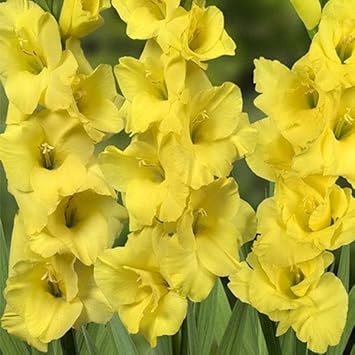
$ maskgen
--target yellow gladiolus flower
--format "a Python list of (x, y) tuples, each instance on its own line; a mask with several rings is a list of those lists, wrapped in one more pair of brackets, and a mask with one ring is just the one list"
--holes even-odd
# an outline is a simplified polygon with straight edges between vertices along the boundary
[(267, 314), (273, 320), (279, 322), (276, 335), (283, 335), (291, 326), (301, 341), (306, 342), (309, 349), (317, 353), (325, 353), (328, 347), (338, 345), (345, 325), (348, 305), (348, 295), (340, 280), (332, 273), (323, 273), (325, 268), (333, 262), (333, 254), (325, 252), (316, 258), (306, 262), (282, 267), (269, 263), (262, 262), (252, 253), (248, 255), (247, 262), (242, 262), (239, 270), (230, 277), (229, 287), (236, 297), (256, 308), (259, 312)]
[(193, 81), (201, 80), (202, 83), (208, 82), (204, 75), (198, 68), (191, 66), (187, 67), (185, 60), (177, 53), (172, 53), (168, 56), (165, 56), (157, 44), (153, 41), (148, 41), (142, 54), (139, 60), (131, 57), (124, 57), (120, 59), (120, 63), (115, 67), (115, 73), (121, 90), (124, 96), (127, 100), (125, 104), (126, 110), (126, 130), (131, 133), (139, 133), (144, 132), (154, 124), (160, 124), (160, 128), (164, 131), (172, 131), (179, 132), (181, 129), (181, 124), (179, 119), (180, 103), (185, 103), (186, 99), (186, 88), (190, 86), (186, 81), (191, 77)]
[(295, 152), (292, 146), (280, 133), (274, 121), (269, 118), (265, 118), (256, 122), (251, 125), (257, 132), (256, 146), (252, 153), (246, 156), (246, 161), (251, 170), (257, 175), (269, 181), (276, 181), (281, 176), (287, 176), (296, 174), (292, 170), (292, 163)]
[(319, 174), (336, 177), (341, 176), (345, 177), (355, 187), (355, 175), (353, 167), (354, 155), (353, 149), (355, 142), (355, 133), (354, 126), (355, 108), (354, 104), (355, 90), (352, 88), (344, 90), (336, 108), (337, 110), (333, 116), (327, 121), (327, 127), (322, 134), (306, 151), (302, 152), (294, 157), (293, 169), (304, 176), (312, 174)]
[(310, 58), (317, 69), (315, 79), (323, 90), (329, 91), (343, 87), (349, 88), (355, 85), (355, 49), (354, 35), (355, 17), (354, 13), (355, 5), (353, 1), (333, 0), (327, 3), (323, 9), (322, 16), (319, 26), (319, 32), (314, 38), (309, 52)]
[(122, 228), (121, 221), (126, 218), (126, 212), (124, 208), (115, 202), (112, 197), (99, 195), (92, 190), (87, 190), (64, 198), (59, 204), (54, 213), (48, 216), (48, 221), (46, 227), (38, 233), (29, 236), (29, 245), (32, 250), (44, 257), (49, 257), (58, 253), (73, 253), (84, 265), (90, 265), (94, 263), (98, 255), (106, 249), (112, 247), (114, 241), (116, 237), (120, 232)]
[(234, 55), (236, 47), (234, 42), (224, 29), (224, 17), (222, 12), (215, 6), (203, 7), (205, 6), (199, 6), (194, 2), (190, 11), (183, 16), (177, 17), (168, 22), (165, 29), (166, 33), (160, 38), (156, 39), (165, 52), (169, 50), (169, 46), (178, 50), (186, 60), (194, 62), (204, 68), (207, 66), (203, 62), (225, 55)]
[(179, 7), (180, 0), (113, 0), (112, 5), (117, 11), (119, 15), (127, 24), (127, 35), (133, 39), (149, 39), (158, 36), (160, 31), (163, 31), (166, 23), (171, 18), (184, 13), (184, 9)]
[(65, 37), (72, 37), (81, 38), (94, 31), (101, 25), (103, 24), (103, 19), (100, 15), (101, 11), (110, 7), (110, 0), (64, 0), (59, 20), (60, 27), (62, 32)]
[(124, 151), (112, 146), (107, 147), (104, 152), (100, 154), (100, 166), (108, 182), (117, 190), (125, 193), (124, 200), (128, 211), (131, 231), (138, 230), (144, 226), (148, 226), (153, 224), (155, 218), (166, 222), (174, 221), (181, 215), (186, 204), (186, 199), (189, 193), (189, 189), (181, 180), (174, 166), (174, 162), (169, 155), (169, 150), (164, 150), (164, 143), (158, 144), (158, 137), (152, 132), (143, 136), (137, 136)]
[[(89, 161), (93, 152), (93, 144), (83, 128), (65, 112), (54, 113), (47, 111), (42, 111), (23, 123), (19, 126), (8, 126), (5, 133), (0, 136), (0, 158), (3, 163), (9, 182), (9, 187), (13, 193), (35, 193), (36, 197), (46, 206), (56, 206), (60, 196), (67, 196), (79, 190), (84, 185), (87, 174), (87, 170), (85, 166)], [(22, 174), (18, 173), (20, 168)]]
[[(154, 237), (153, 247), (159, 259), (162, 271), (166, 275), (170, 285), (182, 290), (192, 300), (198, 302), (206, 298), (210, 292), (218, 276), (226, 276), (234, 272), (238, 265), (239, 257), (239, 248), (246, 242), (254, 238), (255, 234), (255, 214), (251, 207), (244, 201), (239, 198), (238, 187), (233, 179), (222, 178), (196, 191), (192, 192), (187, 205), (187, 209), (177, 222), (173, 223), (158, 224), (150, 229)], [(146, 228), (142, 233), (147, 234)]]
[(320, 254), (325, 250), (334, 250), (355, 240), (353, 232), (355, 224), (355, 200), (352, 196), (349, 188), (341, 188), (334, 184), (334, 179), (322, 177), (308, 177), (307, 179), (293, 178), (277, 181), (275, 197), (264, 200), (260, 205), (257, 212), (258, 220), (258, 232), (262, 235), (254, 244), (253, 251), (262, 260), (276, 264), (283, 265), (302, 262), (311, 259)]
[[(29, 246), (29, 240), (21, 216), (15, 216), (9, 263), (9, 277), (5, 294), (7, 305), (2, 320), (2, 327), (12, 334), (24, 339), (31, 345), (43, 352), (47, 351), (47, 343), (60, 337), (73, 326), (77, 327), (88, 322), (106, 323), (111, 317), (113, 312), (107, 301), (93, 279), (93, 266), (89, 267), (75, 260), (74, 256), (67, 254), (44, 259), (32, 252)], [(53, 318), (62, 320), (59, 322), (52, 322)]]
[(51, 14), (45, 12), (37, 5), (30, 1), (21, 1), (11, 0), (0, 4), (0, 50), (2, 54), (2, 59), (0, 65), (0, 77), (4, 85), (8, 100), (25, 114), (31, 114), (39, 104), (53, 110), (67, 109), (72, 101), (71, 84), (78, 66), (73, 55), (70, 51), (62, 51), (59, 29), (55, 19)]
[(320, 20), (321, 16), (321, 5), (319, 0), (290, 0), (300, 18), (304, 23), (307, 29), (311, 30), (317, 26)]
[(95, 282), (94, 275), (94, 265), (86, 266), (77, 260), (74, 266), (74, 268), (78, 278), (78, 297), (83, 305), (82, 310), (79, 316), (76, 320), (73, 326), (76, 328), (81, 326), (81, 325), (93, 322), (95, 323), (106, 324), (112, 317), (114, 311), (102, 291)]
[(67, 42), (67, 48), (71, 50), (79, 64), (78, 74), (74, 80), (72, 86), (74, 100), (68, 111), (71, 116), (78, 118), (90, 137), (96, 142), (98, 142), (105, 138), (108, 134), (117, 133), (123, 129), (123, 120), (119, 113), (119, 109), (122, 104), (123, 98), (117, 94), (115, 79), (110, 65), (99, 65), (94, 71), (84, 56), (79, 40), (69, 39)]
[(95, 280), (112, 306), (119, 314), (120, 318), (130, 333), (142, 333), (154, 348), (156, 345), (158, 336), (175, 334), (179, 329), (187, 312), (187, 299), (170, 285), (159, 268), (159, 260), (154, 253), (152, 246), (152, 237), (150, 233), (143, 233), (130, 235), (126, 246), (105, 251), (98, 259), (95, 266)]
[(273, 120), (281, 134), (291, 143), (296, 152), (301, 151), (308, 147), (313, 141), (319, 137), (325, 128), (327, 120), (333, 115), (336, 108), (336, 98), (340, 95), (326, 93), (319, 88), (314, 80), (314, 70), (311, 65), (308, 58), (304, 57), (295, 64), (291, 70), (277, 61), (272, 61), (261, 58), (255, 61), (255, 65), (254, 80), (256, 84), (256, 91), (261, 94), (255, 100), (255, 105), (259, 108)]
[[(47, 345), (50, 341), (60, 338), (71, 328), (82, 311), (82, 304), (77, 296), (78, 291), (77, 282), (77, 276), (74, 270), (74, 257), (66, 255), (67, 256), (58, 256), (50, 260), (36, 261), (20, 261), (15, 264), (12, 274), (9, 278), (5, 290), (5, 296), (8, 306), (8, 308), (2, 318), (2, 327), (6, 329), (9, 333), (22, 337), (31, 344), (38, 347), (41, 351), (46, 351)], [(53, 323), (54, 318), (61, 320)]]
[(192, 97), (191, 102), (185, 106), (185, 111), (180, 114), (184, 125), (180, 135), (170, 134), (165, 139), (164, 149), (168, 151), (176, 170), (183, 182), (194, 189), (198, 189), (202, 186), (211, 183), (215, 177), (225, 177), (229, 175), (234, 161), (251, 152), (254, 148), (256, 136), (256, 131), (250, 126), (247, 115), (242, 112), (242, 100), (240, 89), (232, 83), (226, 83), (219, 87), (213, 87), (200, 91)]

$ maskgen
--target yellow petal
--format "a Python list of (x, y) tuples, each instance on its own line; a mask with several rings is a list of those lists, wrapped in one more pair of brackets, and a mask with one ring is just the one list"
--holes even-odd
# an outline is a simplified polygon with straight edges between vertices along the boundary
[(307, 1), (297, 0), (291, 0), (291, 2), (298, 14), (301, 19), (304, 23), (307, 29), (311, 30), (317, 26), (320, 20), (321, 14), (321, 5), (319, 0), (311, 0)]

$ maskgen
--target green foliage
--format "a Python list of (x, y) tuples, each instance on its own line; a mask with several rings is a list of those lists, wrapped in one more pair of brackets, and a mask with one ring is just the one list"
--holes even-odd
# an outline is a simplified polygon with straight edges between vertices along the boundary
[(344, 286), (348, 293), (349, 289), (350, 275), (350, 245), (346, 245), (341, 248), (340, 258), (339, 263), (337, 274), (337, 275), (343, 283)]
[[(5, 330), (0, 327), (0, 349), (3, 355), (9, 355), (7, 354), (16, 355), (30, 355), (29, 349), (24, 343), (9, 335)], [(4, 290), (6, 283), (8, 266), (9, 251), (7, 243), (5, 237), (1, 221), (0, 219), (0, 284), (0, 290)], [(4, 311), (5, 307), (5, 302), (3, 292), (1, 292), (0, 297), (0, 314), (2, 315)]]
[(53, 14), (54, 17), (58, 20), (59, 20), (61, 10), (63, 3), (64, 0), (34, 0), (38, 5), (42, 7), (42, 9)]
[(340, 355), (344, 354), (344, 352), (350, 338), (352, 332), (355, 327), (355, 286), (353, 286), (349, 294), (349, 306), (346, 325), (341, 338), (340, 343), (336, 346), (335, 347), (331, 347), (327, 353), (327, 355)]

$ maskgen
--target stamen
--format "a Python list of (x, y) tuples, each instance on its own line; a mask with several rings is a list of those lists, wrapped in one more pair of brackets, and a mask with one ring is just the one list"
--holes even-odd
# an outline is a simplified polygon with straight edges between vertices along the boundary
[(292, 280), (292, 286), (294, 286), (298, 284), (303, 281), (305, 277), (301, 269), (295, 266), (293, 266), (292, 268), (291, 266)]
[(195, 29), (191, 34), (189, 38), (189, 45), (190, 49), (195, 50), (198, 46), (196, 45), (198, 44), (193, 42), (197, 42), (197, 40), (200, 35), (201, 31), (199, 29)]
[(351, 36), (346, 38), (342, 41), (340, 42), (336, 48), (336, 51), (340, 60), (341, 60), (342, 64), (345, 64), (346, 60), (350, 58), (352, 55), (353, 49), (353, 44), (355, 40), (355, 36), (353, 35)]
[(138, 164), (139, 167), (142, 168), (147, 168), (154, 169), (154, 172), (156, 172), (156, 177), (157, 175), (158, 179), (163, 181), (165, 178), (165, 174), (164, 170), (159, 163), (160, 162), (155, 162), (149, 161), (145, 159), (139, 159)]
[(198, 226), (201, 218), (207, 217), (208, 215), (207, 211), (202, 207), (192, 213), (194, 214), (194, 219), (192, 227), (193, 233), (196, 235), (198, 232)]
[(75, 217), (77, 209), (72, 205), (71, 205), (70, 201), (72, 200), (72, 196), (68, 201), (64, 212), (65, 224), (67, 228), (71, 228), (74, 226), (75, 222)]
[(311, 214), (317, 206), (317, 204), (314, 199), (313, 197), (307, 197), (309, 196), (305, 197), (302, 200), (304, 208), (306, 214)]
[(55, 148), (47, 143), (46, 141), (39, 146), (39, 148), (41, 151), (43, 158), (44, 162), (44, 166), (45, 168), (50, 170), (53, 169), (53, 159), (52, 152)]
[(55, 276), (54, 277), (54, 272), (48, 269), (47, 270), (43, 276), (41, 277), (41, 281), (45, 281), (47, 282), (48, 292), (53, 296), (56, 298), (59, 298), (63, 296), (63, 295), (59, 287), (59, 283)]
[(338, 140), (344, 137), (351, 129), (353, 125), (355, 119), (352, 117), (350, 113), (351, 109), (347, 108), (345, 113), (343, 117), (340, 118), (335, 128), (334, 133), (335, 136)]
[(74, 98), (76, 102), (83, 98), (87, 94), (85, 90), (81, 89), (76, 91), (75, 90), (73, 97), (74, 95)]
[(197, 135), (199, 125), (209, 118), (209, 114), (208, 114), (207, 110), (204, 110), (198, 114), (191, 122), (190, 133), (191, 131), (191, 139), (193, 143), (196, 143), (196, 133)]

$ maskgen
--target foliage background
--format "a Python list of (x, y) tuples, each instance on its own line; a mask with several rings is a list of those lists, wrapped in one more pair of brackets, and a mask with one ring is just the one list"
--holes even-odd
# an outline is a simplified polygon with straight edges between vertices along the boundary
[[(252, 105), (256, 95), (253, 82), (253, 59), (262, 56), (269, 59), (276, 59), (290, 66), (307, 51), (310, 41), (306, 30), (294, 11), (289, 1), (285, 0), (207, 0), (207, 5), (217, 5), (225, 14), (226, 28), (237, 44), (237, 57), (224, 57), (209, 63), (208, 74), (213, 84), (218, 85), (225, 81), (233, 81), (241, 87), (244, 99), (244, 110), (249, 113), (250, 121), (255, 121), (264, 115)], [(93, 67), (101, 63), (115, 65), (121, 56), (131, 56), (138, 57), (144, 45), (144, 41), (134, 41), (128, 38), (125, 33), (125, 25), (112, 8), (104, 12), (105, 25), (94, 33), (83, 39), (84, 50)], [(233, 174), (239, 184), (241, 197), (249, 202), (255, 208), (266, 196), (268, 189), (268, 183), (251, 172), (243, 161), (236, 163)], [(14, 215), (17, 209), (15, 201), (7, 191), (6, 178), (0, 163), (0, 217), (3, 225), (5, 241), (9, 246)], [(7, 100), (0, 84), (0, 132), (4, 131), (7, 106)], [(107, 144), (114, 144), (123, 147), (128, 144), (128, 137), (123, 132), (98, 146), (98, 151), (102, 150)], [(350, 285), (355, 284), (355, 271), (352, 267)], [(117, 318), (110, 326), (122, 327)], [(351, 249), (352, 259), (355, 260), (355, 249), (353, 244)], [(89, 327), (88, 332), (96, 335), (94, 329)], [(256, 318), (256, 313), (252, 313), (248, 319)], [(253, 349), (241, 349), (247, 354)], [(255, 343), (262, 341), (258, 335)], [(252, 312), (251, 308), (247, 308), (246, 312)], [(242, 319), (233, 319), (236, 323)], [(281, 342), (289, 341), (285, 337)], [(0, 265), (4, 266), (3, 259)], [(103, 347), (105, 341), (103, 337)]]

